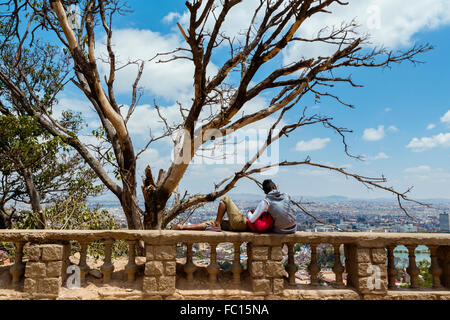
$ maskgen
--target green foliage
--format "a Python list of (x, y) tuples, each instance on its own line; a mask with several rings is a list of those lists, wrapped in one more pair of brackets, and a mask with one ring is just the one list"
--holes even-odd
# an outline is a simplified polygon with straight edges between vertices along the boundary
[(328, 244), (324, 245), (318, 246), (317, 253), (317, 261), (318, 265), (322, 267), (329, 268), (333, 266), (334, 264), (334, 250), (332, 246)]
[[(429, 271), (430, 264), (431, 263), (426, 260), (422, 260), (416, 263), (419, 270), (418, 282), (418, 286), (428, 288), (432, 287), (432, 276)], [(408, 277), (407, 273), (406, 268), (399, 268), (401, 269), (397, 269), (398, 273), (396, 279), (401, 282), (400, 287), (405, 288), (409, 288), (410, 286), (410, 281), (405, 281)]]
[(13, 263), (14, 263), (15, 251), (15, 247), (13, 243), (7, 242), (0, 242), (0, 266), (6, 264), (8, 263), (6, 262)]
[(428, 287), (426, 288), (432, 287), (433, 279), (432, 281), (432, 276), (429, 271), (430, 264), (431, 263), (426, 260), (420, 260), (417, 265), (419, 269), (419, 274), (418, 283), (419, 287)]
[(221, 270), (223, 270), (227, 271), (231, 270), (231, 267), (232, 263), (228, 261), (218, 261), (217, 263), (219, 266)]

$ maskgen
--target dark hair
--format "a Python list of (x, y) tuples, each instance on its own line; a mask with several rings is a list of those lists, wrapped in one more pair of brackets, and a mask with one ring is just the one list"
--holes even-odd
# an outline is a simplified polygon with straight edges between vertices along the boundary
[(276, 189), (276, 185), (275, 184), (272, 180), (268, 179), (266, 180), (264, 180), (262, 186), (263, 186), (263, 190), (265, 194), (267, 194), (274, 189)]

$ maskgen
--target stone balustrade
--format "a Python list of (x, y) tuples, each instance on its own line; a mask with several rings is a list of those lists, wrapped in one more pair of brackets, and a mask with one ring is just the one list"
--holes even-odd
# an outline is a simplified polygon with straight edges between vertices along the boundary
[[(112, 278), (115, 272), (112, 250), (115, 241), (124, 240), (128, 246), (128, 261), (123, 270), (125, 287), (134, 285), (133, 298), (154, 299), (450, 299), (450, 234), (368, 233), (316, 233), (300, 232), (288, 235), (228, 232), (168, 231), (135, 231), (131, 230), (101, 231), (80, 231), (0, 230), (0, 242), (14, 242), (16, 249), (15, 263), (9, 267), (10, 277), (9, 290), (14, 290), (16, 298), (31, 299), (58, 299), (66, 297), (61, 292), (67, 290), (67, 269), (70, 265), (71, 243), (78, 242), (80, 247), (78, 264), (81, 287), (88, 285), (86, 279), (90, 269), (87, 260), (88, 245), (96, 240), (104, 243), (104, 263), (100, 268), (103, 288), (113, 290)], [(322, 244), (330, 244), (334, 249), (334, 264), (332, 268), (336, 279), (329, 287), (320, 286), (319, 279), (321, 268), (318, 262), (318, 246)], [(429, 271), (432, 276), (433, 288), (418, 288), (419, 271), (414, 251), (419, 244), (429, 247), (431, 263)], [(394, 248), (403, 244), (408, 250), (409, 265), (406, 269), (410, 279), (410, 288), (396, 288), (395, 279), (398, 271), (394, 264)], [(310, 280), (308, 284), (299, 284), (296, 278), (297, 267), (294, 256), (295, 244), (307, 244), (310, 248), (310, 260), (307, 268)], [(223, 243), (232, 243), (235, 253), (228, 271), (221, 270), (217, 260), (217, 247)], [(206, 242), (210, 246), (209, 263), (206, 267), (195, 263), (193, 255), (193, 245)], [(136, 249), (140, 240), (145, 246), (145, 263), (137, 264)], [(247, 256), (246, 268), (241, 263), (241, 245), (246, 246)], [(183, 257), (177, 256), (177, 248), (184, 245)], [(113, 295), (109, 298), (127, 298), (126, 294)], [(341, 247), (344, 251), (345, 263), (341, 262)], [(0, 287), (0, 299), (5, 288)]]

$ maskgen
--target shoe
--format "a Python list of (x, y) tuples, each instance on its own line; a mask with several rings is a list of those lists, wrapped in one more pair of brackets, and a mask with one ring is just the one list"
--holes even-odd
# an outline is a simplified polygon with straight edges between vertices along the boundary
[(209, 226), (204, 230), (209, 231), (221, 232), (223, 230), (213, 227), (214, 226)]

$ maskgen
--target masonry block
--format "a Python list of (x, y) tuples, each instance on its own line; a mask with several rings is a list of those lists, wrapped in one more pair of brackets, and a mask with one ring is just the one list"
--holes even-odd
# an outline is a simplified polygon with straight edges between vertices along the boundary
[(45, 261), (62, 261), (64, 257), (64, 246), (62, 245), (51, 244), (47, 245), (42, 245), (42, 260)]
[(156, 277), (151, 277), (145, 276), (143, 279), (143, 293), (148, 294), (158, 294), (158, 288), (157, 281)]
[(39, 262), (29, 262), (26, 264), (25, 271), (25, 277), (28, 278), (42, 278), (46, 277), (46, 267), (45, 263)]
[(265, 276), (265, 262), (259, 261), (253, 261), (252, 264), (251, 268), (250, 273), (253, 278), (264, 278)]
[(369, 263), (358, 263), (357, 268), (358, 272), (358, 276), (363, 277), (367, 277), (371, 275), (372, 275), (371, 266), (373, 266), (374, 265), (369, 262)]
[(358, 248), (356, 252), (356, 258), (358, 263), (369, 263), (371, 262), (370, 249), (366, 248)]
[(284, 289), (284, 279), (273, 279), (273, 293), (276, 294), (282, 294)]
[(37, 291), (37, 281), (30, 278), (26, 278), (24, 281), (24, 292), (31, 294), (36, 293)]
[(176, 261), (165, 261), (164, 264), (164, 274), (168, 276), (175, 276), (176, 274)]
[(62, 284), (62, 282), (61, 278), (47, 278), (45, 279), (39, 279), (38, 282), (38, 286), (37, 291), (38, 293), (47, 294), (58, 295)]
[(176, 258), (176, 246), (174, 245), (170, 245), (172, 246), (155, 246), (154, 249), (154, 258), (157, 260), (175, 260)]
[(364, 294), (382, 294), (382, 295), (386, 294), (387, 290), (387, 283), (386, 279), (382, 279), (379, 281), (375, 281), (373, 277), (359, 277), (358, 282), (359, 287), (358, 289), (359, 293)]
[(266, 264), (266, 275), (267, 277), (271, 277), (280, 278), (284, 276), (284, 267), (282, 261), (268, 261)]
[(174, 293), (175, 292), (175, 288), (176, 280), (175, 276), (160, 276), (158, 280), (158, 290), (159, 294), (164, 295), (170, 295)]
[(276, 247), (272, 247), (271, 250), (271, 260), (277, 261), (281, 261), (283, 256), (282, 251), (281, 245)]
[(376, 264), (382, 264), (386, 263), (387, 256), (386, 253), (385, 249), (381, 248), (372, 248), (371, 250), (372, 258), (372, 262)]
[(145, 247), (146, 253), (146, 257), (147, 261), (154, 260), (155, 260), (154, 246), (150, 244), (146, 244)]
[(272, 292), (271, 283), (269, 279), (253, 279), (252, 282), (252, 289), (254, 293), (265, 294), (269, 294)]
[(258, 247), (254, 246), (252, 249), (252, 260), (256, 260), (254, 261), (260, 260), (267, 261), (269, 257), (269, 247)]
[(28, 247), (26, 255), (28, 261), (33, 262), (39, 262), (41, 257), (41, 250), (40, 246), (32, 245)]
[(164, 269), (163, 262), (159, 261), (150, 261), (145, 264), (145, 275), (148, 276), (160, 276), (164, 274)]
[(62, 276), (63, 262), (61, 261), (52, 261), (46, 263), (46, 267), (47, 271), (46, 270), (47, 276), (48, 277), (60, 277)]

